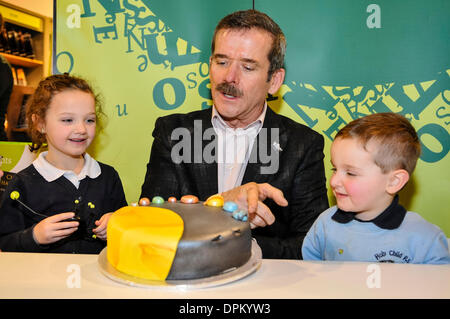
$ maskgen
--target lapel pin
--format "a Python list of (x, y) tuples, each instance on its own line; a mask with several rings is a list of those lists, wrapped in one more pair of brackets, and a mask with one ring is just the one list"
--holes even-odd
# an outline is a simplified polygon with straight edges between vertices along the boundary
[(273, 142), (273, 143), (272, 145), (275, 150), (281, 152), (282, 150), (279, 143), (277, 142)]

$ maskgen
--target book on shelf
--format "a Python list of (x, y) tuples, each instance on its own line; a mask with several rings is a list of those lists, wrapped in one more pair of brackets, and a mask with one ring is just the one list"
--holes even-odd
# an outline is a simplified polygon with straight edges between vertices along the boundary
[(31, 94), (24, 94), (22, 100), (22, 104), (21, 102), (19, 117), (16, 126), (17, 129), (21, 129), (25, 128), (26, 129), (28, 127), (26, 119), (26, 109), (28, 100), (31, 96)]
[(16, 68), (12, 66), (11, 69), (12, 74), (13, 78), (14, 85), (18, 85), (16, 70)]
[(17, 68), (16, 73), (17, 71), (17, 84), (20, 85), (27, 86), (27, 80), (23, 68)]

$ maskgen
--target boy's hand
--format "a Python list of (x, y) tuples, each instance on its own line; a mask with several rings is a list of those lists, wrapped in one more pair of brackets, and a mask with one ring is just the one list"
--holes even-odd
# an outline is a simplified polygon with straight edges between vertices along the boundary
[(74, 221), (63, 222), (63, 220), (71, 218), (75, 216), (75, 213), (71, 212), (67, 212), (54, 215), (46, 218), (41, 221), (34, 227), (33, 232), (33, 237), (36, 243), (43, 245), (53, 243), (67, 237), (73, 233), (78, 229), (79, 223), (80, 222)]
[(95, 221), (95, 225), (98, 226), (92, 230), (95, 235), (99, 238), (103, 240), (106, 240), (107, 236), (107, 224), (112, 214), (113, 213), (106, 213), (108, 214), (104, 214), (99, 220)]

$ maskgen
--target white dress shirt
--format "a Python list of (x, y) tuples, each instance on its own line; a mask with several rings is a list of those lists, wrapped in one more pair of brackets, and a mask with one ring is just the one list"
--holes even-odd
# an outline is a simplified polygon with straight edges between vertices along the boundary
[(224, 192), (241, 185), (244, 174), (256, 137), (262, 128), (267, 108), (267, 103), (265, 103), (262, 113), (255, 121), (244, 128), (230, 128), (226, 123), (213, 105), (211, 122), (218, 138), (218, 193)]

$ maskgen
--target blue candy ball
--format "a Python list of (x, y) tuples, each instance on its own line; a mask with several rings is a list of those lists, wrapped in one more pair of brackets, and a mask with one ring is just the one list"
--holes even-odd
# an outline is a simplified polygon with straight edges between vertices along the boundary
[(232, 217), (237, 220), (244, 221), (246, 221), (248, 217), (246, 216), (248, 215), (246, 211), (244, 210), (237, 210), (233, 212)]
[(225, 210), (227, 212), (231, 213), (238, 209), (238, 205), (234, 202), (232, 201), (228, 201), (226, 202), (225, 202), (223, 206), (223, 210)]

